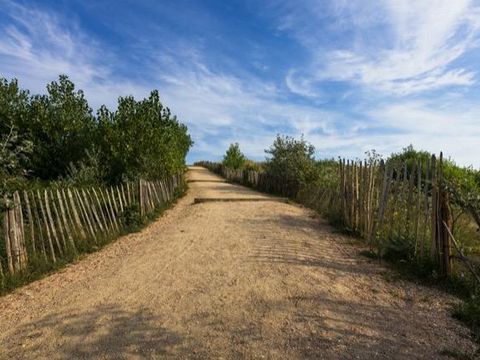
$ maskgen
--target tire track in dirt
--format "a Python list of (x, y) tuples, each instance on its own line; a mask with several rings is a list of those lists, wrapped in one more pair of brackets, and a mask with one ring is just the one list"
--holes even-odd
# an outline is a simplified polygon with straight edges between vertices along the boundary
[(295, 205), (273, 202), (215, 202), (192, 205), (195, 197), (269, 197), (240, 186), (220, 182), (218, 177), (200, 168), (191, 168), (189, 178), (198, 181), (190, 183), (188, 194), (161, 218), (139, 233), (131, 234), (59, 272), (0, 298), (0, 358), (12, 359), (117, 358), (180, 358), (365, 359), (441, 359), (443, 349), (472, 352), (476, 346), (469, 338), (468, 330), (449, 316), (448, 306), (458, 300), (441, 292), (404, 281), (385, 281), (389, 271), (378, 264), (358, 256), (350, 238), (337, 233), (313, 212)]

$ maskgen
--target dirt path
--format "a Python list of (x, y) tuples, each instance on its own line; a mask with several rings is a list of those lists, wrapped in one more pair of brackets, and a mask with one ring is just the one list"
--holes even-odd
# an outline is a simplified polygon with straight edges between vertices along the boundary
[(469, 340), (468, 331), (449, 316), (447, 306), (456, 300), (446, 295), (405, 281), (387, 281), (389, 271), (357, 255), (358, 250), (310, 211), (294, 205), (274, 202), (214, 202), (192, 205), (195, 197), (265, 196), (239, 186), (218, 182), (219, 178), (199, 168), (192, 168), (189, 175), (192, 180), (188, 194), (167, 214), (140, 233), (129, 235), (61, 272), (27, 286), (0, 299), (0, 358), (50, 359), (97, 358), (260, 358), (289, 359), (306, 358), (329, 359), (440, 359), (442, 349), (472, 351), (474, 344)]

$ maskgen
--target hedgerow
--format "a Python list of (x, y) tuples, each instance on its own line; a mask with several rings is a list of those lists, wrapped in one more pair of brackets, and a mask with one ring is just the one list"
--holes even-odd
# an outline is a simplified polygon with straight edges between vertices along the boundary
[(82, 90), (77, 90), (67, 76), (61, 75), (58, 80), (47, 85), (47, 92), (43, 95), (31, 95), (28, 90), (21, 89), (17, 81), (0, 78), (0, 191), (4, 193), (14, 190), (18, 190), (20, 185), (58, 181), (68, 182), (74, 185), (110, 185), (139, 178), (150, 179), (166, 177), (184, 170), (186, 155), (193, 143), (185, 125), (180, 123), (170, 110), (161, 103), (158, 91), (154, 89), (148, 98), (138, 101), (131, 96), (119, 97), (116, 111), (109, 110), (106, 106), (101, 106), (95, 116)]

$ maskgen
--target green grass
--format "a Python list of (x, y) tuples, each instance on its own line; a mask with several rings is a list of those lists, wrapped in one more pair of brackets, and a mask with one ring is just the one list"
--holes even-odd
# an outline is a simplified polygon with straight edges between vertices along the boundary
[(480, 294), (478, 291), (477, 294), (472, 295), (464, 300), (463, 302), (454, 308), (453, 312), (453, 316), (457, 319), (461, 321), (465, 324), (471, 329), (475, 339), (478, 342), (480, 342)]

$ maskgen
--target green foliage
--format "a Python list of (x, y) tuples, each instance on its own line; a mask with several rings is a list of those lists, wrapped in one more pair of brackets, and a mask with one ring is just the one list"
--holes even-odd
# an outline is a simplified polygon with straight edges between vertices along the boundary
[(456, 307), (453, 314), (455, 317), (463, 322), (471, 328), (473, 333), (475, 336), (477, 341), (480, 341), (480, 299), (479, 294), (471, 296), (463, 302)]
[(92, 186), (100, 184), (105, 180), (105, 173), (104, 168), (101, 163), (101, 152), (95, 147), (90, 148), (86, 150), (86, 158), (80, 161), (76, 164), (72, 163), (69, 165), (65, 179), (69, 184), (82, 187)]
[(244, 163), (243, 169), (247, 171), (252, 171), (261, 172), (264, 170), (263, 165), (264, 164), (260, 163), (247, 159)]
[(223, 159), (223, 164), (225, 167), (237, 170), (243, 168), (245, 163), (246, 159), (244, 155), (241, 151), (238, 143), (233, 143), (235, 144), (230, 144), (230, 146), (226, 152)]
[(111, 183), (119, 182), (124, 179), (134, 179), (140, 176), (148, 180), (170, 175), (184, 170), (184, 162), (187, 153), (193, 143), (188, 133), (185, 125), (179, 123), (176, 117), (171, 115), (171, 111), (160, 103), (158, 91), (151, 91), (149, 98), (138, 102), (132, 97), (120, 97), (118, 103), (118, 110), (113, 113), (104, 107), (98, 111), (100, 142), (102, 146), (103, 161), (107, 172), (107, 180)]
[(429, 152), (421, 150), (419, 151), (414, 149), (413, 145), (410, 145), (404, 148), (403, 148), (401, 152), (391, 154), (386, 163), (390, 162), (401, 163), (406, 163), (411, 168), (414, 161), (418, 163), (426, 164), (430, 160), (431, 156)]
[(29, 104), (29, 92), (20, 89), (17, 80), (13, 79), (9, 83), (6, 79), (0, 78), (0, 133), (3, 137), (10, 133), (12, 126), (18, 129), (20, 125), (24, 125), (28, 122)]
[(132, 231), (138, 230), (141, 227), (142, 223), (142, 219), (140, 213), (140, 209), (138, 205), (139, 204), (131, 204), (133, 205), (126, 206), (120, 216), (120, 222), (125, 225), (126, 228)]
[(338, 185), (338, 161), (331, 159), (324, 160), (319, 160), (315, 162), (315, 169), (316, 167), (315, 175), (317, 176), (316, 181), (321, 183), (324, 188), (326, 187), (331, 190), (335, 189)]
[(184, 170), (186, 155), (193, 143), (185, 125), (181, 124), (160, 101), (158, 91), (154, 90), (147, 99), (137, 101), (131, 96), (119, 98), (117, 111), (112, 112), (102, 105), (95, 118), (82, 90), (76, 90), (74, 85), (65, 75), (61, 75), (58, 80), (47, 85), (47, 94), (30, 96), (29, 92), (20, 89), (16, 80), (8, 81), (0, 78), (0, 137), (3, 145), (1, 151), (2, 172), (0, 179), (3, 185), (6, 177), (10, 182), (21, 175), (31, 179), (40, 179), (46, 181), (65, 180), (76, 185), (113, 184), (142, 177), (146, 180), (169, 176)]
[(17, 81), (13, 80), (9, 82), (5, 79), (0, 79), (0, 199), (3, 199), (3, 194), (9, 190), (14, 188), (24, 181), (27, 174), (26, 164), (32, 152), (32, 143), (19, 133), (19, 123), (21, 124), (26, 120), (28, 113), (28, 105), (29, 93), (19, 89)]
[(3, 195), (12, 190), (25, 180), (26, 171), (22, 164), (31, 153), (32, 147), (29, 141), (21, 139), (12, 124), (8, 133), (2, 134), (0, 136), (0, 210), (3, 206)]
[(315, 162), (313, 155), (315, 151), (314, 146), (306, 142), (303, 137), (299, 140), (286, 136), (277, 135), (273, 145), (265, 152), (270, 155), (265, 164), (265, 172), (269, 175), (288, 185), (288, 193), (292, 194), (296, 194), (300, 187), (313, 181), (317, 178), (317, 174)]
[[(476, 170), (471, 167), (464, 167), (458, 166), (452, 159), (443, 159), (443, 170), (445, 181), (444, 185), (449, 193), (451, 207), (454, 217), (455, 236), (458, 236), (461, 242), (471, 244), (469, 246), (470, 252), (480, 252), (480, 248), (479, 244), (480, 236), (478, 230), (480, 227), (480, 171)], [(416, 151), (411, 144), (401, 152), (393, 154), (387, 161), (388, 163), (403, 161), (407, 162), (409, 174), (412, 170), (414, 160), (417, 164), (422, 164), (422, 178), (425, 179), (427, 175), (426, 164), (431, 160), (431, 154), (425, 151)], [(473, 246), (471, 243), (477, 243)]]
[[(443, 159), (443, 170), (445, 177), (451, 185), (455, 186), (456, 189), (466, 196), (470, 194), (478, 195), (480, 192), (480, 171), (474, 169), (470, 167), (464, 167), (458, 166), (452, 159)], [(418, 164), (427, 164), (430, 160), (432, 155), (425, 151), (416, 151), (411, 144), (409, 146), (403, 149), (402, 152), (392, 154), (386, 162), (404, 163), (405, 161), (408, 165), (408, 170), (411, 171), (414, 161)], [(423, 169), (424, 173), (423, 174), (425, 177), (425, 169)]]
[(67, 77), (62, 75), (57, 82), (53, 82), (47, 86), (47, 95), (37, 95), (30, 97), (28, 91), (20, 90), (16, 80), (9, 81), (0, 78), (0, 122), (2, 126), (0, 133), (4, 135), (12, 125), (15, 128), (19, 138), (30, 143), (33, 148), (27, 157), (22, 158), (20, 162), (23, 168), (28, 171), (29, 177), (37, 177), (47, 180), (51, 180), (66, 174), (69, 163), (79, 161), (84, 155), (85, 151), (93, 142), (95, 122), (82, 91), (75, 91), (74, 85)]
[(46, 180), (53, 180), (65, 175), (70, 164), (79, 162), (84, 158), (86, 149), (90, 148), (93, 144), (96, 124), (90, 108), (81, 90), (75, 90), (75, 86), (66, 76), (61, 75), (58, 82), (53, 82), (47, 85), (47, 95), (36, 95), (31, 98), (28, 121), (23, 127), (26, 136), (32, 141), (34, 147), (30, 162), (31, 169), (33, 175)]

